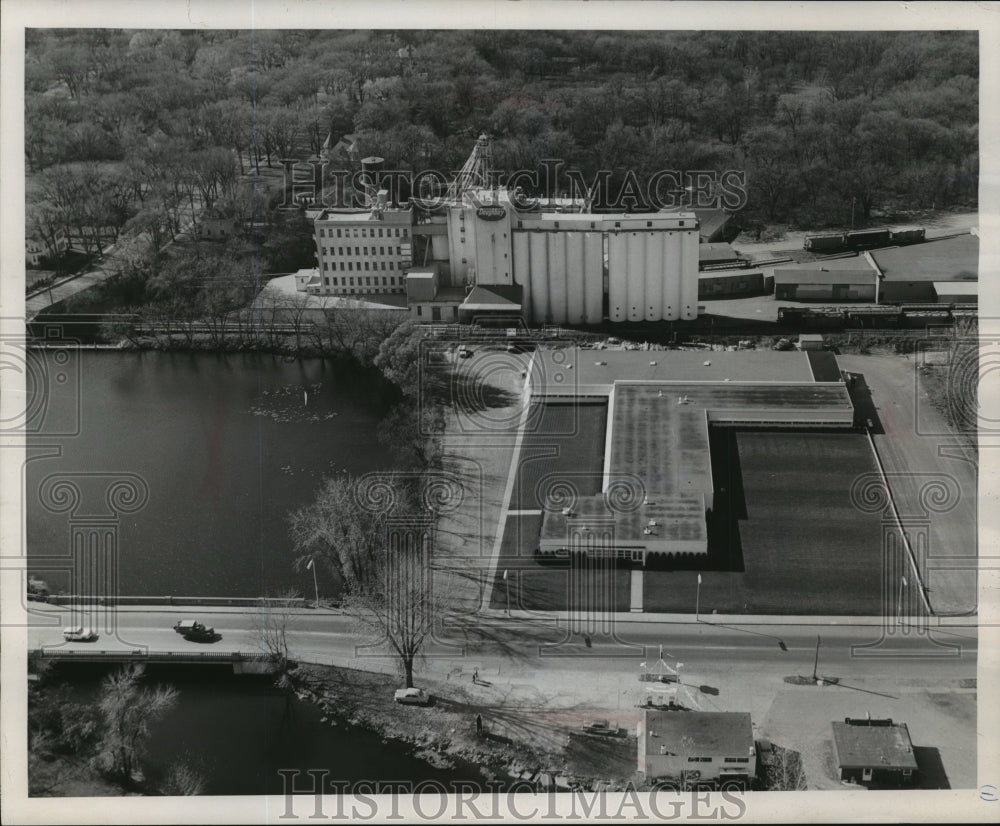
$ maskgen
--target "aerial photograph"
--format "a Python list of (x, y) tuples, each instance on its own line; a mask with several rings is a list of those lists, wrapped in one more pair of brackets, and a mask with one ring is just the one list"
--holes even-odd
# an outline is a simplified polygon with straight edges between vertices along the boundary
[(1000, 792), (983, 770), (980, 678), (980, 364), (998, 345), (980, 334), (980, 32), (955, 15), (952, 28), (782, 29), (671, 28), (667, 18), (628, 30), (552, 16), (540, 27), (393, 22), (348, 29), (318, 14), (298, 27), (147, 22), (133, 14), (69, 28), (71, 17), (25, 28), (14, 59), (23, 106), (23, 150), (23, 220), (23, 284), (20, 228), (5, 224), (0, 363), (6, 384), (4, 490), (17, 487), (20, 507), (4, 511), (4, 574), (4, 653), (17, 633), (19, 679), (4, 681), (5, 789), (64, 823), (125, 803), (155, 821), (158, 806), (269, 800), (267, 808), (178, 809), (227, 822), (314, 818), (383, 821), (404, 800), (409, 823), (475, 818), (762, 819), (768, 792), (832, 792), (883, 820), (936, 789), (980, 804), (962, 819), (992, 819)]

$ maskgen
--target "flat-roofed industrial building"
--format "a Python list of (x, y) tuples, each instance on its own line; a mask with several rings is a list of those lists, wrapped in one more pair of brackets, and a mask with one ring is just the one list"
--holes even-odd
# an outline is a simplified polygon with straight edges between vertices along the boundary
[(928, 303), (940, 301), (952, 302), (948, 289), (938, 285), (955, 284), (969, 285), (963, 296), (978, 296), (977, 284), (979, 277), (979, 237), (972, 233), (905, 246), (872, 251), (866, 254), (879, 275), (879, 303)]
[(875, 301), (877, 294), (877, 279), (874, 271), (863, 259), (854, 259), (852, 268), (836, 268), (826, 265), (814, 267), (774, 268), (774, 296), (776, 300), (805, 301)]
[(608, 391), (609, 409), (601, 496), (582, 498), (568, 507), (544, 507), (539, 552), (559, 556), (576, 553), (629, 560), (644, 565), (650, 556), (706, 555), (708, 551), (706, 512), (713, 509), (714, 493), (709, 436), (709, 424), (736, 426), (851, 428), (854, 423), (854, 407), (844, 382), (636, 381), (613, 381)]

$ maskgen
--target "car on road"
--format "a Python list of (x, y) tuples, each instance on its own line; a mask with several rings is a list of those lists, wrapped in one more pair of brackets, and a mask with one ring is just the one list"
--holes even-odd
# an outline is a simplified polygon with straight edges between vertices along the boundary
[(207, 627), (203, 624), (195, 620), (179, 620), (173, 627), (176, 632), (182, 635), (185, 639), (195, 641), (213, 641), (216, 637), (215, 629), (212, 627)]
[(427, 706), (431, 701), (431, 696), (419, 688), (401, 688), (396, 691), (394, 696), (395, 702), (402, 704)]
[(457, 350), (457, 356), (462, 359), (469, 358), (473, 355), (472, 351), (465, 345), (460, 345)]
[(74, 627), (67, 627), (63, 629), (63, 635), (65, 641), (72, 642), (92, 642), (98, 640), (98, 635), (93, 629), (83, 626), (76, 626)]

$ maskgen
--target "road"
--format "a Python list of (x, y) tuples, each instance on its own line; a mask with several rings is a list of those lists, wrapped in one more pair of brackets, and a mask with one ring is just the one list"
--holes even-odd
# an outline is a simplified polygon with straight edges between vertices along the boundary
[(873, 438), (886, 472), (897, 508), (914, 545), (923, 546), (929, 600), (935, 611), (942, 614), (970, 612), (976, 605), (977, 529), (977, 463), (932, 405), (919, 384), (917, 372), (920, 355), (911, 356), (839, 355), (838, 360), (842, 369), (863, 375), (871, 391), (883, 432), (875, 431)]
[[(818, 635), (822, 638), (822, 661), (825, 671), (843, 677), (919, 677), (930, 680), (974, 677), (978, 635), (975, 626), (958, 626), (935, 630), (937, 639), (962, 645), (955, 657), (932, 654), (925, 638), (917, 634), (895, 635), (878, 651), (885, 656), (863, 657), (851, 648), (877, 641), (880, 630), (875, 626), (757, 625), (714, 622), (616, 622), (613, 635), (592, 635), (589, 648), (581, 635), (570, 636), (550, 622), (515, 619), (476, 618), (452, 622), (439, 633), (441, 644), (429, 647), (431, 653), (454, 655), (443, 659), (468, 659), (492, 669), (531, 662), (538, 671), (564, 672), (578, 670), (584, 662), (588, 670), (609, 673), (634, 673), (639, 661), (655, 659), (659, 646), (692, 669), (733, 672), (770, 663), (790, 674), (811, 674)], [(45, 645), (90, 652), (130, 652), (141, 647), (153, 652), (261, 653), (263, 630), (271, 620), (260, 612), (228, 609), (124, 608), (111, 615), (115, 628), (93, 643), (64, 643), (60, 630), (70, 620), (69, 609), (43, 605), (32, 611), (27, 631), (29, 649)], [(286, 629), (290, 652), (303, 660), (360, 668), (373, 658), (357, 650), (367, 643), (350, 617), (335, 612), (296, 609), (288, 613)], [(172, 625), (180, 618), (197, 618), (222, 636), (216, 643), (189, 642), (173, 631)]]
[[(103, 259), (99, 265), (79, 275), (70, 277), (61, 281), (56, 285), (31, 294), (25, 301), (25, 320), (30, 321), (36, 316), (50, 307), (71, 297), (102, 283), (118, 271), (118, 265), (129, 259), (130, 254), (138, 253), (144, 240), (144, 236), (126, 236), (122, 235), (116, 243), (106, 248)], [(176, 237), (182, 237), (194, 226), (194, 218), (188, 218)], [(173, 242), (169, 241), (165, 246)]]
[[(934, 631), (936, 640), (957, 646), (949, 650), (914, 635), (871, 648), (867, 656), (853, 647), (878, 641), (879, 626), (727, 624), (716, 622), (619, 622), (616, 637), (568, 638), (551, 625), (515, 619), (475, 617), (428, 646), (428, 656), (416, 664), (416, 682), (457, 710), (442, 726), (464, 725), (477, 710), (489, 721), (504, 721), (505, 731), (538, 748), (560, 749), (571, 732), (590, 719), (605, 718), (633, 731), (646, 701), (673, 698), (687, 707), (710, 711), (749, 711), (756, 735), (801, 754), (811, 790), (840, 787), (832, 765), (830, 721), (869, 714), (907, 722), (916, 745), (930, 748), (939, 758), (941, 782), (954, 788), (970, 788), (977, 782), (976, 671), (979, 638), (975, 626), (954, 626)], [(129, 650), (144, 644), (152, 651), (260, 652), (261, 629), (266, 621), (262, 614), (233, 609), (193, 610), (154, 607), (120, 609), (116, 616), (118, 638), (64, 645), (72, 650)], [(396, 662), (380, 649), (364, 648), (348, 617), (329, 611), (295, 610), (288, 617), (288, 644), (294, 659), (385, 674), (386, 695), (400, 685)], [(40, 605), (27, 628), (28, 645), (63, 645), (60, 633), (68, 612)], [(181, 617), (200, 619), (222, 635), (218, 643), (204, 644), (184, 641), (171, 628)], [(639, 681), (643, 662), (651, 673), (677, 668), (680, 685)], [(818, 686), (810, 679), (815, 670), (826, 682)], [(353, 681), (345, 671), (337, 685)]]

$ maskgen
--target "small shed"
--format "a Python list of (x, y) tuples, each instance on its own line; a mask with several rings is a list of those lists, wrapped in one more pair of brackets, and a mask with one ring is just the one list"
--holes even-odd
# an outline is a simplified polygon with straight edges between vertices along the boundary
[(858, 719), (846, 718), (843, 722), (832, 722), (837, 764), (841, 780), (887, 788), (895, 788), (911, 784), (918, 769), (908, 729), (905, 723), (894, 723), (892, 719)]

